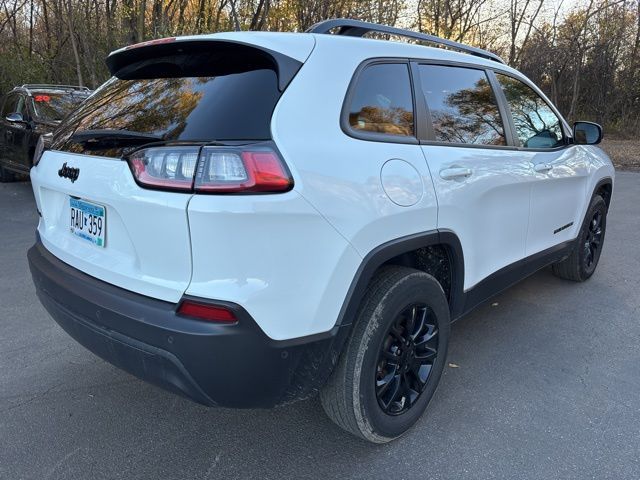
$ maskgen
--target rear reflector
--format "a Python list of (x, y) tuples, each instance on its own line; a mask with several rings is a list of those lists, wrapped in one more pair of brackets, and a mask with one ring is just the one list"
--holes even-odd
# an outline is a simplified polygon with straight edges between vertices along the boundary
[(177, 313), (181, 315), (195, 318), (212, 322), (227, 323), (235, 323), (237, 319), (232, 311), (224, 307), (216, 305), (210, 305), (184, 300), (179, 307)]
[(143, 187), (191, 192), (214, 193), (273, 193), (289, 191), (293, 186), (293, 181), (285, 165), (271, 144), (262, 143), (243, 146), (203, 146), (153, 147), (139, 150), (131, 154), (127, 160), (137, 182)]

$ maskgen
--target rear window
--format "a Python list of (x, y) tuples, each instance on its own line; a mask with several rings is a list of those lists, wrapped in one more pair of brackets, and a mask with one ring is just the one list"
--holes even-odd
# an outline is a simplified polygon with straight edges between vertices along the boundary
[[(121, 130), (152, 135), (165, 142), (203, 142), (270, 139), (270, 121), (273, 110), (280, 96), (277, 73), (270, 68), (258, 68), (245, 71), (213, 76), (195, 76), (136, 79), (125, 80), (114, 77), (108, 81), (86, 102), (66, 120), (57, 133), (52, 148), (77, 153), (84, 153), (87, 146), (73, 142), (71, 138), (74, 133), (90, 130)], [(123, 154), (123, 148), (112, 148), (101, 151), (92, 146), (90, 153), (118, 157)]]
[(81, 104), (80, 103), (87, 98), (88, 94), (84, 92), (52, 92), (42, 91), (40, 92), (32, 92), (31, 100), (36, 117), (41, 120), (48, 121), (60, 121)]

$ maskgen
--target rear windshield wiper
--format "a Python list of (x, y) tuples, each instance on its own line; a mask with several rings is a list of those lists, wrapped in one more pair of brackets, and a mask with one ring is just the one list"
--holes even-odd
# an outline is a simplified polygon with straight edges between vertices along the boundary
[(134, 131), (113, 129), (97, 129), (93, 130), (87, 130), (76, 132), (70, 138), (71, 142), (88, 145), (101, 145), (105, 144), (114, 145), (134, 145), (162, 141), (163, 139), (161, 136)]

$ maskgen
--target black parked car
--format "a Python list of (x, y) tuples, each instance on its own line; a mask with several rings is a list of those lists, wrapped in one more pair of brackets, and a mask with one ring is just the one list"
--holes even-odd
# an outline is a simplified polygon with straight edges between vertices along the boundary
[(39, 138), (44, 134), (52, 132), (66, 115), (72, 111), (85, 99), (90, 95), (91, 91), (85, 87), (37, 84), (28, 84), (12, 89), (1, 101), (2, 108), (0, 117), (0, 182), (7, 182), (15, 179), (16, 174), (28, 174), (32, 164), (33, 155)]

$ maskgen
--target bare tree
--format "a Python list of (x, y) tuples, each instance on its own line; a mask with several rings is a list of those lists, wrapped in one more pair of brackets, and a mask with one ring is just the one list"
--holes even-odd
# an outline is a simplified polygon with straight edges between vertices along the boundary
[(544, 4), (544, 0), (510, 0), (509, 16), (510, 36), (509, 54), (508, 59), (509, 63), (513, 65), (519, 64), (519, 58), (522, 47), (526, 45), (529, 39), (536, 20)]
[(586, 0), (570, 9), (560, 1), (551, 12), (543, 0), (150, 0), (0, 0), (0, 81), (3, 90), (26, 81), (78, 83), (96, 86), (109, 76), (103, 60), (110, 51), (121, 46), (165, 36), (232, 30), (272, 30), (304, 31), (314, 23), (329, 18), (348, 17), (393, 25), (411, 25), (421, 31), (495, 50), (540, 85), (568, 117), (592, 118), (620, 130), (640, 132), (640, 0)]

